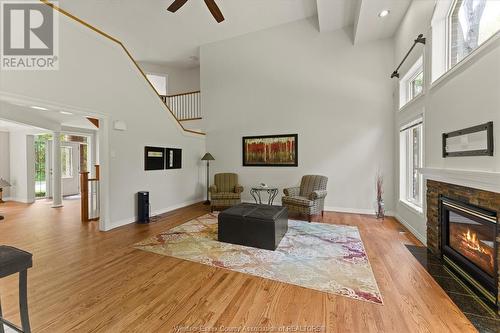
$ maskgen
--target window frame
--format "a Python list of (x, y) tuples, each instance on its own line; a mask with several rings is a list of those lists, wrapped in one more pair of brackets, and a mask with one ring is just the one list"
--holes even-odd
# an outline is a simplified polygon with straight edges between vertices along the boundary
[[(424, 78), (423, 63), (414, 74), (413, 76), (409, 77), (407, 84), (407, 91), (408, 101), (407, 103), (416, 98), (420, 96), (423, 92), (424, 84), (423, 79), (424, 81)], [(412, 84), (421, 73), (422, 75), (422, 89), (418, 94), (414, 94), (413, 86)]]
[(471, 52), (466, 55), (460, 60), (453, 64), (452, 61), (452, 45), (453, 41), (452, 34), (453, 33), (452, 26), (453, 15), (459, 0), (451, 0), (447, 13), (445, 17), (446, 22), (445, 25), (445, 40), (446, 44), (445, 49), (445, 64), (446, 66), (444, 74), (467, 59), (485, 44), (492, 38), (500, 32), (500, 28), (496, 32), (481, 43), (478, 44)]
[[(74, 177), (73, 172), (73, 162), (74, 164), (73, 157), (73, 147), (69, 146), (61, 146), (61, 178), (64, 179), (70, 179)], [(69, 166), (69, 173), (64, 173), (63, 162), (62, 160), (63, 150), (67, 150), (68, 158), (68, 163), (66, 163), (66, 166)]]
[(419, 180), (418, 183), (418, 198), (413, 198), (414, 184), (413, 186), (415, 168), (413, 167), (414, 163), (413, 130), (419, 128), (418, 138), (419, 142), (418, 149), (419, 149), (418, 154), (419, 162), (416, 168), (418, 170), (424, 166), (424, 151), (425, 147), (424, 138), (424, 127), (423, 116), (421, 116), (416, 119), (401, 126), (399, 142), (400, 146), (400, 171), (399, 180), (400, 184), (399, 201), (405, 204), (420, 213), (423, 213), (424, 197), (424, 184), (423, 175), (417, 171)]
[[(425, 85), (426, 75), (424, 69), (424, 57), (425, 56), (421, 55), (410, 68), (407, 72), (399, 81), (399, 110), (401, 110), (408, 104), (425, 93)], [(422, 74), (422, 91), (413, 97), (411, 86), (411, 82), (413, 82), (418, 75)]]

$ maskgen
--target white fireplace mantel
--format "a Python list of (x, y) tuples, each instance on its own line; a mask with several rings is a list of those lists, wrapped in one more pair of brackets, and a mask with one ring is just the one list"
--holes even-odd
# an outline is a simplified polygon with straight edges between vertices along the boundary
[(500, 172), (470, 171), (472, 170), (445, 169), (437, 168), (422, 168), (418, 171), (427, 179), (453, 184), (493, 192), (500, 193)]

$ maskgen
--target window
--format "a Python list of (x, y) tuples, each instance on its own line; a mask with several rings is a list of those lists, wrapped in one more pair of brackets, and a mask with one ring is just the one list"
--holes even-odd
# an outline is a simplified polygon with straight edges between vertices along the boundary
[(423, 59), (421, 56), (417, 61), (408, 71), (403, 77), (400, 81), (400, 108), (415, 98), (423, 92), (423, 83), (424, 79), (423, 68)]
[(62, 165), (61, 172), (62, 178), (72, 178), (73, 176), (73, 164), (72, 151), (72, 147), (61, 147), (61, 161)]
[(160, 95), (166, 96), (167, 94), (167, 76), (163, 75), (151, 74), (146, 74), (146, 76), (157, 92)]
[(421, 211), (423, 199), (423, 183), (422, 176), (419, 172), (418, 169), (423, 167), (423, 126), (422, 119), (417, 120), (403, 127), (400, 132), (400, 200)]
[(451, 8), (450, 15), (448, 21), (449, 33), (448, 68), (452, 67), (463, 59), (480, 45), (500, 30), (500, 1), (476, 0), (456, 0)]
[(420, 71), (410, 80), (408, 89), (409, 97), (410, 100), (414, 98), (420, 94), (423, 90), (423, 71), (420, 67)]

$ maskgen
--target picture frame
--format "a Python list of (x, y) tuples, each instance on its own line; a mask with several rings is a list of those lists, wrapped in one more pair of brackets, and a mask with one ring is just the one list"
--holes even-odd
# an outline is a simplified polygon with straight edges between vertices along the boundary
[(182, 167), (182, 149), (174, 148), (165, 148), (165, 169), (169, 170), (170, 169), (181, 169)]
[(298, 134), (281, 134), (278, 135), (246, 136), (242, 138), (242, 150), (243, 166), (274, 167), (298, 167)]
[(494, 150), (493, 123), (492, 121), (483, 124), (447, 133), (442, 133), (442, 154), (443, 158), (452, 157), (479, 156), (493, 156)]
[(144, 167), (146, 171), (161, 170), (165, 169), (165, 149), (161, 147), (156, 147), (146, 146), (144, 150)]

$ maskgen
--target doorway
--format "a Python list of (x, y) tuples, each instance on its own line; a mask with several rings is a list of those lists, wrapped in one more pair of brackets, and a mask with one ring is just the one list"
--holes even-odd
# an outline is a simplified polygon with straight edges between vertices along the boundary
[[(80, 194), (80, 172), (90, 170), (90, 151), (89, 147), (90, 141), (90, 137), (82, 135), (77, 135), (61, 134), (61, 166), (62, 188), (62, 194), (64, 197), (77, 196)], [(51, 163), (52, 159), (53, 139), (51, 134), (43, 134), (35, 136), (35, 196), (37, 199), (44, 198), (52, 198), (52, 168)]]

